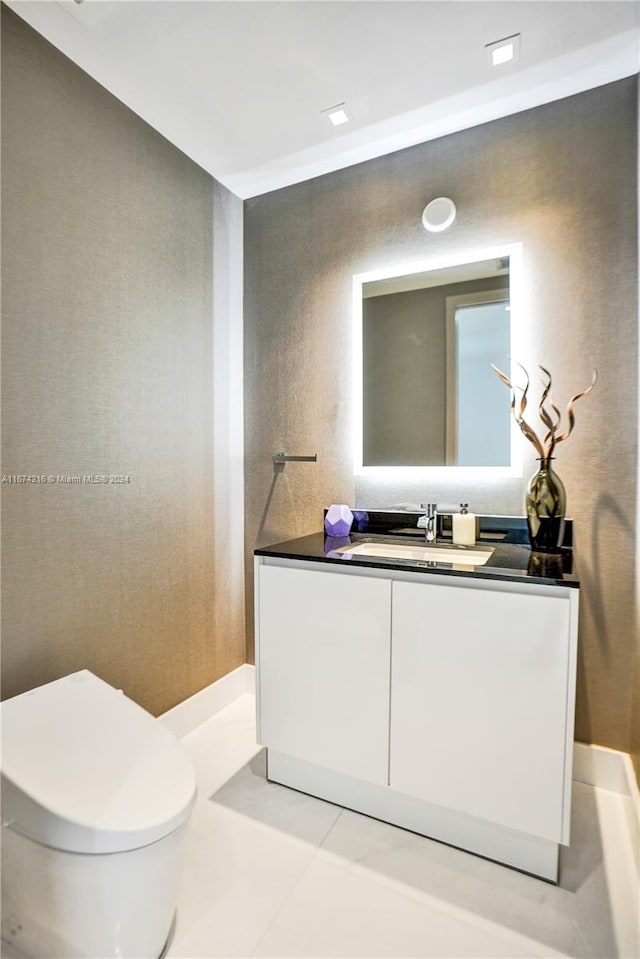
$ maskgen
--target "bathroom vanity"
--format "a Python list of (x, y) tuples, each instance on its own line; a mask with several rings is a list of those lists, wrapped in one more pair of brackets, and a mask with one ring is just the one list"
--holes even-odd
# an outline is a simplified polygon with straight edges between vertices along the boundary
[(486, 563), (467, 567), (456, 552), (454, 564), (445, 546), (442, 560), (423, 562), (349, 550), (364, 543), (403, 543), (399, 538), (354, 535), (337, 543), (317, 534), (255, 551), (258, 741), (267, 747), (269, 779), (551, 880), (557, 881), (559, 846), (569, 841), (579, 582), (566, 564), (535, 563), (526, 545), (492, 542)]

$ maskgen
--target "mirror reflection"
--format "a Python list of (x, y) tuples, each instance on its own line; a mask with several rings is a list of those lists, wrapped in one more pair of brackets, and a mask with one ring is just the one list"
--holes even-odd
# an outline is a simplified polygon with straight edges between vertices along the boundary
[(510, 367), (510, 260), (505, 256), (362, 283), (362, 464), (366, 466), (509, 466), (511, 437), (509, 395), (491, 369), (490, 362), (504, 369)]

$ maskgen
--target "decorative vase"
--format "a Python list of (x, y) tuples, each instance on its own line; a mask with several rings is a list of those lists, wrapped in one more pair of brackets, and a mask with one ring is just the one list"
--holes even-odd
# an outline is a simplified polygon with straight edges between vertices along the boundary
[(564, 538), (566, 503), (566, 493), (564, 485), (551, 466), (552, 456), (538, 459), (540, 466), (528, 483), (525, 501), (529, 538), (532, 550), (545, 553), (556, 553), (560, 551)]

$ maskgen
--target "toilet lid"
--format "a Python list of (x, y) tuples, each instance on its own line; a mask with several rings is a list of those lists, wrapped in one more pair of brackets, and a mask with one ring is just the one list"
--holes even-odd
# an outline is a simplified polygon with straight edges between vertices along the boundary
[(150, 844), (169, 834), (188, 818), (196, 796), (195, 774), (186, 750), (161, 721), (88, 671), (84, 670), (0, 703), (2, 730), (2, 824), (54, 849), (90, 853), (125, 851)]

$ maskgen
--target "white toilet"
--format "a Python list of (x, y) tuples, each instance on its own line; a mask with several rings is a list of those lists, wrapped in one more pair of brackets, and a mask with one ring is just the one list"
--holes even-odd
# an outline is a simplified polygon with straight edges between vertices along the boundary
[(178, 875), (185, 831), (196, 794), (195, 773), (185, 748), (157, 719), (86, 669), (0, 703), (2, 744), (1, 767), (2, 803), (2, 939), (18, 952), (31, 957), (158, 959), (170, 935), (176, 907)]

